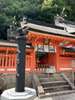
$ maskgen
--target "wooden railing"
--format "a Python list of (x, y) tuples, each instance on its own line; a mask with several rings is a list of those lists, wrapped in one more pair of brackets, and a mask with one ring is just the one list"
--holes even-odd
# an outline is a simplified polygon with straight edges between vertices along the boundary
[(49, 65), (47, 64), (38, 64), (35, 70), (35, 71), (40, 72), (45, 72), (48, 67), (49, 69)]
[(16, 59), (17, 55), (16, 57), (17, 51), (17, 49), (15, 45), (13, 48), (13, 43), (11, 46), (7, 45), (8, 46), (2, 45), (1, 44), (0, 51), (0, 73), (9, 73), (17, 71), (16, 70), (16, 62), (17, 60)]
[(55, 73), (56, 71), (55, 66), (54, 66), (47, 64), (38, 64), (35, 70), (35, 72), (39, 72), (40, 74), (40, 72), (45, 73)]

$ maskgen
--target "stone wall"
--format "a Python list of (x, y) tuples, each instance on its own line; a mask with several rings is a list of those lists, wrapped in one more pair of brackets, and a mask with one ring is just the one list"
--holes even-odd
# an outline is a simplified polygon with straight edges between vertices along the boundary
[[(16, 81), (16, 74), (1, 74), (0, 77), (0, 89), (3, 90), (10, 88), (11, 88), (15, 87)], [(26, 71), (25, 80), (25, 86), (30, 87), (32, 87), (32, 81), (31, 83), (32, 79), (31, 78), (32, 74), (27, 72)]]

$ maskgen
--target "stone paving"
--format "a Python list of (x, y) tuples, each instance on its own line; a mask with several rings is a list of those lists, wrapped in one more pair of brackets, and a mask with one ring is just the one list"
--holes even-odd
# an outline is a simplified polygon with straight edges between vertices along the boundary
[(41, 99), (37, 97), (33, 100), (75, 100), (75, 93), (72, 94), (65, 95), (59, 96), (58, 96), (51, 98), (53, 97), (43, 98)]
[[(37, 97), (33, 100), (75, 100), (75, 93), (72, 94), (65, 95), (59, 96), (58, 96), (51, 98), (53, 97), (43, 98), (41, 99)], [(1, 99), (0, 98), (0, 100), (1, 100)]]

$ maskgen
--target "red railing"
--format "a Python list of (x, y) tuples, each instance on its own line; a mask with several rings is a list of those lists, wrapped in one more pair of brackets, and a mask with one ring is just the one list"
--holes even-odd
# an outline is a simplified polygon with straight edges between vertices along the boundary
[(16, 70), (16, 59), (17, 55), (16, 57), (17, 49), (16, 47), (5, 47), (7, 46), (2, 47), (4, 46), (0, 47), (0, 73), (9, 73), (17, 71)]

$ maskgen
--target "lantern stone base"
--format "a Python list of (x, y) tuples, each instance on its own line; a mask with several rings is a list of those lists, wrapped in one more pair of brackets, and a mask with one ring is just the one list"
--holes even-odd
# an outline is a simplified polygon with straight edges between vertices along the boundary
[(35, 90), (31, 88), (25, 87), (25, 91), (23, 92), (17, 92), (16, 93), (15, 88), (12, 88), (4, 91), (1, 96), (1, 100), (34, 100), (34, 99), (36, 96), (36, 91)]

